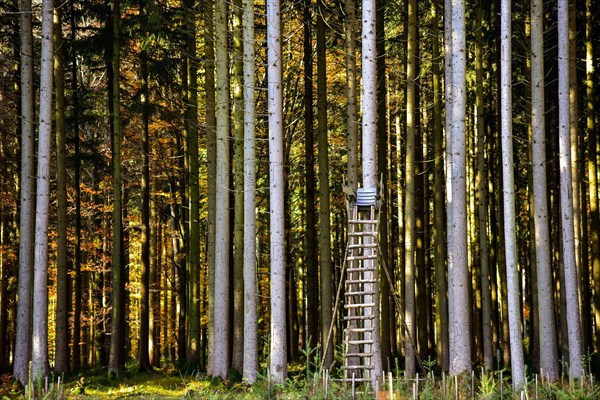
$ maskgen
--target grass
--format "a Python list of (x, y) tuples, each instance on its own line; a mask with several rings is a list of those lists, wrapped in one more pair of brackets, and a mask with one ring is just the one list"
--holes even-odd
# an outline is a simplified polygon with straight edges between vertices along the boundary
[[(94, 370), (72, 377), (58, 387), (58, 379), (54, 379), (44, 394), (35, 399), (227, 399), (352, 399), (352, 391), (349, 385), (331, 379), (316, 368), (311, 368), (306, 365), (296, 364), (291, 366), (289, 376), (284, 385), (276, 385), (262, 375), (254, 385), (214, 379), (202, 374), (194, 373), (185, 375), (172, 368), (143, 373), (137, 372), (134, 366), (130, 366), (120, 378), (109, 378), (105, 370)], [(397, 371), (392, 375), (386, 375), (386, 382), (379, 385), (379, 399), (390, 399), (390, 381), (394, 399), (413, 399), (416, 393), (419, 399), (521, 399), (600, 399), (600, 387), (592, 380), (570, 381), (566, 378), (551, 384), (538, 379), (537, 384), (535, 376), (529, 376), (525, 392), (513, 391), (509, 381), (500, 371), (466, 374), (456, 377), (437, 376), (430, 372), (425, 377), (420, 376), (418, 380), (405, 378), (402, 371)], [(14, 383), (8, 375), (1, 375), (0, 380), (0, 400), (11, 399), (25, 399), (24, 390)], [(376, 396), (363, 387), (355, 389), (355, 399), (372, 399)]]

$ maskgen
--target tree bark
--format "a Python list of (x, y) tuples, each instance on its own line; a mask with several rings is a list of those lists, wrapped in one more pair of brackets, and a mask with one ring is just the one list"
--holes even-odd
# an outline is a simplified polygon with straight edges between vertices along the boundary
[(404, 262), (405, 274), (405, 302), (404, 317), (407, 331), (405, 335), (405, 366), (407, 375), (412, 378), (416, 372), (416, 356), (417, 352), (416, 345), (416, 325), (417, 321), (415, 299), (415, 250), (416, 235), (415, 226), (416, 222), (415, 209), (415, 157), (417, 116), (416, 115), (416, 87), (415, 83), (417, 62), (416, 58), (417, 34), (416, 24), (417, 20), (417, 0), (409, 0), (408, 5), (407, 70), (406, 109), (406, 121), (407, 131), (406, 135), (405, 182), (405, 258)]
[(16, 331), (16, 339), (13, 369), (13, 375), (25, 386), (28, 381), (28, 365), (31, 355), (31, 319), (34, 246), (35, 208), (35, 151), (34, 112), (33, 47), (31, 0), (20, 0), (21, 22), (20, 30), (21, 50), (20, 68), (21, 72), (20, 92), (21, 102), (21, 160), (20, 193), (19, 252), (18, 297)]
[(243, 4), (244, 8), (243, 21), (244, 39), (243, 43), (244, 61), (243, 70), (245, 83), (244, 88), (244, 190), (245, 194), (244, 209), (244, 341), (243, 379), (252, 385), (257, 379), (258, 357), (258, 340), (256, 267), (256, 179), (255, 156), (255, 68), (254, 31), (254, 0), (244, 0)]
[(327, 85), (326, 33), (326, 28), (324, 18), (325, 8), (323, 0), (318, 0), (317, 25), (317, 89), (318, 129), (319, 211), (319, 229), (320, 295), (321, 322), (320, 326), (321, 336), (321, 348), (328, 351), (322, 355), (324, 362), (324, 367), (329, 368), (333, 361), (333, 352), (334, 348), (332, 339), (327, 344), (329, 329), (333, 316), (332, 272), (331, 249), (331, 220), (330, 216), (329, 159), (328, 151), (329, 147), (328, 138)]
[(270, 229), (271, 233), (270, 248), (270, 310), (271, 314), (270, 327), (270, 368), (268, 373), (273, 381), (277, 383), (283, 383), (287, 375), (287, 361), (285, 301), (285, 249), (284, 206), (283, 129), (282, 56), (282, 32), (280, 6), (279, 0), (267, 1), (267, 24), (268, 94), (269, 161), (270, 183)]
[(227, 37), (227, 1), (219, 0), (216, 4), (216, 63), (217, 127), (216, 158), (217, 162), (216, 177), (217, 182), (216, 193), (216, 231), (215, 254), (215, 278), (214, 319), (213, 376), (227, 379), (229, 372), (229, 284), (229, 258), (230, 254), (229, 209), (229, 98), (228, 60), (227, 55), (228, 50)]
[(483, 16), (482, 1), (478, 0), (475, 19), (475, 38), (476, 42), (475, 55), (476, 85), (476, 108), (477, 162), (477, 174), (476, 179), (478, 202), (479, 248), (481, 292), (482, 332), (483, 362), (486, 370), (492, 370), (494, 357), (492, 345), (490, 284), (489, 279), (490, 271), (487, 223), (488, 204), (487, 199), (487, 171), (485, 161), (484, 103), (483, 90), (484, 81), (483, 74), (483, 46), (482, 23)]
[(125, 294), (124, 289), (125, 273), (123, 264), (123, 225), (122, 202), (121, 145), (122, 139), (120, 105), (120, 0), (114, 0), (112, 13), (113, 19), (113, 51), (112, 58), (113, 80), (112, 94), (113, 100), (113, 112), (112, 119), (113, 125), (112, 148), (113, 196), (112, 272), (112, 296), (111, 328), (109, 363), (108, 374), (118, 376), (122, 373), (125, 361), (125, 336), (124, 327), (121, 323), (125, 310)]
[(570, 373), (573, 378), (578, 379), (582, 376), (582, 367), (581, 363), (582, 349), (581, 324), (580, 320), (576, 254), (576, 247), (573, 222), (573, 202), (571, 160), (570, 120), (569, 67), (569, 15), (568, 0), (558, 0), (558, 70), (559, 134), (560, 199), (563, 260), (564, 266), (566, 305), (568, 328), (569, 358)]
[(532, 162), (535, 232), (538, 308), (539, 333), (540, 347), (540, 367), (550, 380), (556, 380), (558, 376), (558, 361), (551, 264), (550, 253), (550, 239), (548, 215), (545, 144), (544, 89), (543, 2), (540, 0), (531, 0), (531, 74), (532, 154)]
[(48, 234), (50, 191), (50, 181), (53, 87), (53, 7), (52, 0), (43, 0), (42, 5), (42, 38), (40, 76), (40, 101), (37, 178), (36, 196), (33, 295), (32, 350), (32, 377), (34, 381), (39, 381), (48, 374)]
[(57, 257), (56, 261), (57, 277), (57, 291), (55, 349), (54, 371), (59, 374), (67, 374), (69, 370), (69, 329), (68, 318), (70, 297), (67, 261), (67, 186), (66, 153), (65, 110), (64, 69), (62, 43), (62, 11), (60, 7), (56, 7), (54, 13), (55, 18), (54, 27), (54, 46), (56, 50), (54, 54), (54, 75), (56, 99), (55, 119), (56, 133), (56, 154), (57, 214)]
[[(364, 188), (377, 188), (377, 166), (376, 145), (377, 113), (377, 64), (376, 41), (376, 0), (363, 0), (362, 7), (362, 97), (362, 113), (363, 117), (362, 124), (362, 182)], [(365, 296), (364, 303), (375, 303), (374, 317), (372, 321), (373, 332), (377, 333), (373, 335), (372, 354), (371, 387), (375, 387), (377, 379), (382, 376), (382, 366), (379, 331), (380, 333), (379, 292), (377, 286), (370, 288), (366, 286), (365, 290), (372, 290), (376, 293), (372, 296)], [(371, 275), (366, 273), (364, 279), (372, 277), (374, 281), (378, 281), (378, 274), (376, 269)], [(366, 262), (365, 267), (369, 267)]]
[(471, 369), (471, 352), (470, 325), (469, 278), (467, 244), (466, 159), (465, 131), (466, 81), (465, 12), (463, 1), (453, 2), (450, 15), (446, 9), (446, 18), (451, 18), (451, 27), (452, 31), (450, 47), (452, 51), (446, 55), (450, 57), (450, 71), (451, 75), (447, 76), (450, 81), (449, 106), (446, 111), (450, 119), (449, 144), (450, 156), (449, 160), (450, 184), (447, 188), (448, 204), (448, 255), (449, 307), (449, 327), (450, 331), (449, 342), (450, 372), (454, 376)]
[(522, 344), (521, 323), (521, 314), (519, 298), (519, 275), (517, 257), (516, 228), (515, 217), (515, 195), (512, 130), (512, 56), (511, 39), (512, 35), (511, 20), (512, 15), (510, 0), (503, 0), (501, 5), (501, 131), (503, 190), (506, 275), (508, 294), (508, 317), (510, 342), (512, 381), (514, 388), (518, 390), (524, 386), (524, 360)]
[(235, 0), (233, 14), (233, 86), (233, 130), (235, 138), (234, 157), (234, 231), (233, 235), (234, 249), (233, 288), (233, 335), (232, 368), (241, 373), (243, 369), (244, 327), (244, 278), (243, 274), (244, 264), (244, 203), (245, 199), (244, 184), (244, 109), (243, 88), (244, 84), (243, 69), (242, 0)]

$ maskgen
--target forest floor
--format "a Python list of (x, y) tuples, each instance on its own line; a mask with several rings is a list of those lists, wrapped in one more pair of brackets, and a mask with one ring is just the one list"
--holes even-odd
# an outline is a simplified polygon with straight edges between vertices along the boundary
[[(502, 399), (600, 399), (600, 387), (594, 378), (583, 381), (571, 382), (566, 378), (554, 383), (543, 382), (536, 376), (529, 377), (525, 391), (513, 391), (507, 378), (496, 371), (478, 377), (474, 372), (455, 379), (440, 377), (430, 374), (417, 380), (404, 378), (399, 374), (390, 379), (377, 394), (362, 389), (352, 390), (349, 385), (326, 379), (319, 373), (307, 374), (301, 366), (296, 370), (291, 370), (285, 385), (274, 385), (264, 377), (260, 377), (255, 384), (250, 386), (242, 383), (212, 379), (204, 374), (184, 374), (173, 368), (148, 372), (139, 372), (130, 367), (120, 378), (109, 378), (105, 370), (91, 371), (74, 376), (59, 384), (57, 380), (48, 383), (48, 387), (40, 391), (41, 387), (37, 387), (35, 399), (109, 399), (261, 399), (379, 399)], [(31, 400), (9, 375), (0, 375), (0, 400), (19, 399)], [(390, 381), (393, 386), (393, 394), (389, 387)]]

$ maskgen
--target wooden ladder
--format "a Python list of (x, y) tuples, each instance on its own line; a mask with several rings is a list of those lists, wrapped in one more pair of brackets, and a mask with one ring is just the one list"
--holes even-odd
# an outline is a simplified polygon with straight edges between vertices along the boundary
[(375, 203), (364, 207), (354, 203), (348, 223), (348, 250), (346, 254), (345, 299), (344, 303), (346, 324), (344, 350), (344, 378), (346, 382), (370, 382), (373, 368), (373, 348), (375, 313), (377, 309), (375, 302), (375, 294), (378, 289), (377, 275), (378, 241), (378, 222)]

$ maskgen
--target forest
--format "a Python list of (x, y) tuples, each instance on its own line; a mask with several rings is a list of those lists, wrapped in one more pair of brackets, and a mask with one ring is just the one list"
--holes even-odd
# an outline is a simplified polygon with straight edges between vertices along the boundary
[(0, 0), (0, 370), (23, 385), (51, 376), (77, 376), (84, 371), (101, 371), (111, 377), (122, 377), (131, 363), (140, 373), (173, 368), (227, 381), (284, 383), (299, 368), (328, 371), (333, 379), (376, 387), (389, 373), (402, 371), (404, 378), (454, 376), (503, 371), (515, 389), (525, 387), (531, 379), (591, 382), (600, 377), (600, 234), (598, 92), (600, 7), (597, 0), (494, 0), (289, 0)]

